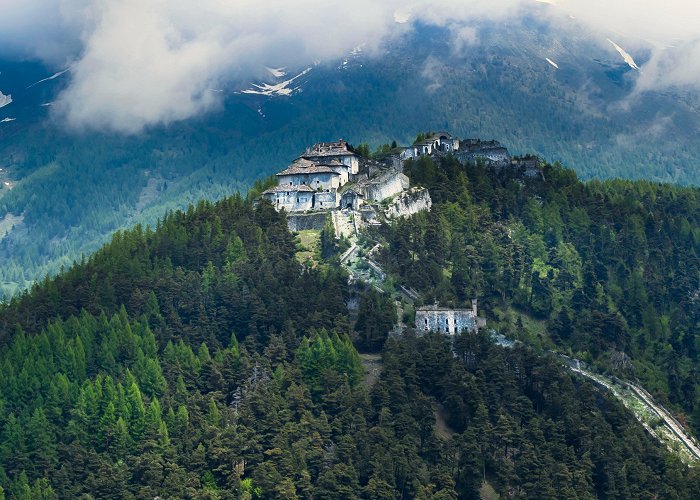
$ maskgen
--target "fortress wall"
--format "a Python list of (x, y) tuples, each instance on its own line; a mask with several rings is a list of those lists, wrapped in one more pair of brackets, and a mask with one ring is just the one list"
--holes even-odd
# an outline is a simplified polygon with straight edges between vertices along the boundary
[(314, 212), (316, 213), (302, 214), (290, 214), (287, 217), (289, 231), (316, 230), (322, 230), (330, 213), (326, 212)]
[(386, 176), (368, 184), (365, 189), (365, 199), (369, 199), (379, 201), (392, 197), (399, 193), (408, 187), (408, 178), (403, 174), (396, 172), (395, 174)]

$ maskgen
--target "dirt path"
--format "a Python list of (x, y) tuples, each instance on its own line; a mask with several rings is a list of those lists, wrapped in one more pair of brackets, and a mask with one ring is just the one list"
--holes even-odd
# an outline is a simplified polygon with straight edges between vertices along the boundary
[(336, 225), (336, 233), (338, 237), (344, 236), (352, 242), (356, 237), (356, 229), (353, 220), (354, 212), (335, 210), (334, 213), (334, 222)]
[(379, 378), (383, 367), (382, 359), (380, 354), (359, 354), (365, 371), (365, 378), (364, 382), (367, 387), (370, 388), (374, 385)]

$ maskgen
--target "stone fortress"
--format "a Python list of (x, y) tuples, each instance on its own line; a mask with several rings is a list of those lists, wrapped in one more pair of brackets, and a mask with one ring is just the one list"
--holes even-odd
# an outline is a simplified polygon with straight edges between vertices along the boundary
[(268, 201), (278, 210), (283, 209), (291, 215), (298, 214), (342, 210), (358, 211), (364, 220), (373, 221), (379, 215), (388, 219), (409, 215), (424, 210), (430, 210), (432, 203), (427, 189), (417, 187), (409, 188), (409, 179), (403, 172), (403, 162), (423, 156), (436, 156), (452, 154), (463, 164), (480, 162), (498, 169), (508, 166), (524, 167), (526, 171), (537, 172), (538, 160), (512, 160), (506, 148), (496, 141), (483, 141), (476, 139), (459, 140), (444, 132), (430, 134), (410, 146), (397, 147), (372, 159), (362, 157), (343, 139), (333, 142), (318, 143), (307, 149), (285, 169), (276, 174), (278, 184), (262, 193), (261, 198)]
[[(318, 143), (307, 149), (285, 169), (276, 174), (277, 185), (263, 192), (260, 198), (269, 202), (278, 210), (287, 212), (289, 228), (294, 231), (322, 229), (329, 219), (333, 222), (337, 237), (348, 236), (352, 246), (341, 256), (340, 263), (349, 268), (350, 280), (354, 280), (353, 264), (357, 259), (358, 246), (357, 237), (365, 224), (376, 224), (380, 220), (390, 220), (430, 209), (432, 204), (428, 190), (422, 187), (410, 187), (409, 179), (403, 172), (404, 162), (426, 156), (433, 157), (452, 155), (463, 164), (482, 163), (490, 168), (500, 169), (509, 167), (522, 169), (524, 175), (539, 174), (539, 162), (538, 158), (512, 159), (507, 150), (496, 141), (483, 141), (476, 139), (459, 140), (446, 132), (423, 135), (411, 146), (395, 147), (370, 159), (360, 155), (343, 139), (333, 142)], [(416, 308), (415, 331), (419, 336), (429, 331), (441, 332), (452, 337), (464, 331), (474, 332), (485, 325), (485, 320), (477, 316), (477, 301), (473, 299), (471, 309), (452, 309), (435, 305)], [(385, 276), (379, 264), (370, 257), (378, 245), (361, 258), (383, 280)]]
[(408, 191), (410, 181), (401, 171), (400, 166), (367, 159), (352, 151), (347, 142), (341, 139), (335, 142), (319, 143), (308, 149), (288, 167), (277, 174), (278, 185), (262, 193), (262, 198), (268, 200), (279, 210), (284, 209), (289, 213), (343, 209), (360, 210), (366, 203), (383, 201)]

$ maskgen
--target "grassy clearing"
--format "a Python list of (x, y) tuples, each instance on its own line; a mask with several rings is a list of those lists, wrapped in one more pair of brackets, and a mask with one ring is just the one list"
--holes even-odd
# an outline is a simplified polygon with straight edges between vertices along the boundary
[(317, 230), (303, 230), (298, 233), (297, 238), (297, 247), (296, 258), (301, 264), (309, 263), (313, 266), (318, 265), (321, 260), (320, 255), (321, 250), (320, 245), (320, 240), (321, 232)]
[(518, 340), (540, 348), (553, 349), (554, 345), (547, 332), (546, 321), (535, 318), (513, 308), (497, 308), (492, 311), (497, 321), (492, 325), (498, 330), (504, 332), (513, 332)]
[(16, 226), (20, 225), (24, 220), (24, 216), (22, 215), (17, 216), (10, 213), (7, 213), (4, 218), (0, 219), (0, 241)]
[(498, 500), (500, 497), (491, 484), (485, 481), (482, 485), (479, 493), (480, 495), (480, 499), (485, 500)]

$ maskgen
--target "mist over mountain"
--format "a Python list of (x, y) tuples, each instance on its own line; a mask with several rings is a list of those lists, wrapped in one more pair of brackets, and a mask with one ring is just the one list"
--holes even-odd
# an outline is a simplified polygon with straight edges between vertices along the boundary
[(137, 134), (101, 127), (74, 127), (56, 105), (64, 106), (77, 77), (73, 65), (48, 67), (35, 61), (0, 61), (0, 91), (13, 100), (0, 109), (0, 252), (3, 289), (9, 293), (97, 248), (113, 230), (138, 222), (154, 222), (166, 209), (182, 207), (203, 197), (214, 198), (245, 188), (257, 177), (270, 174), (299, 154), (299, 145), (343, 137), (356, 144), (411, 143), (418, 129), (445, 129), (460, 137), (498, 138), (515, 154), (534, 153), (574, 168), (582, 178), (626, 177), (690, 184), (697, 183), (700, 146), (694, 139), (700, 127), (698, 94), (689, 87), (640, 91), (638, 83), (648, 64), (659, 57), (652, 43), (611, 33), (599, 34), (579, 27), (575, 18), (555, 25), (543, 9), (524, 17), (464, 22), (458, 25), (415, 22), (379, 45), (359, 43), (339, 58), (301, 61), (294, 66), (278, 66), (275, 61), (261, 61), (257, 68), (236, 79), (235, 74), (204, 91), (212, 98), (207, 111), (187, 119), (144, 127), (140, 117), (133, 118)]

